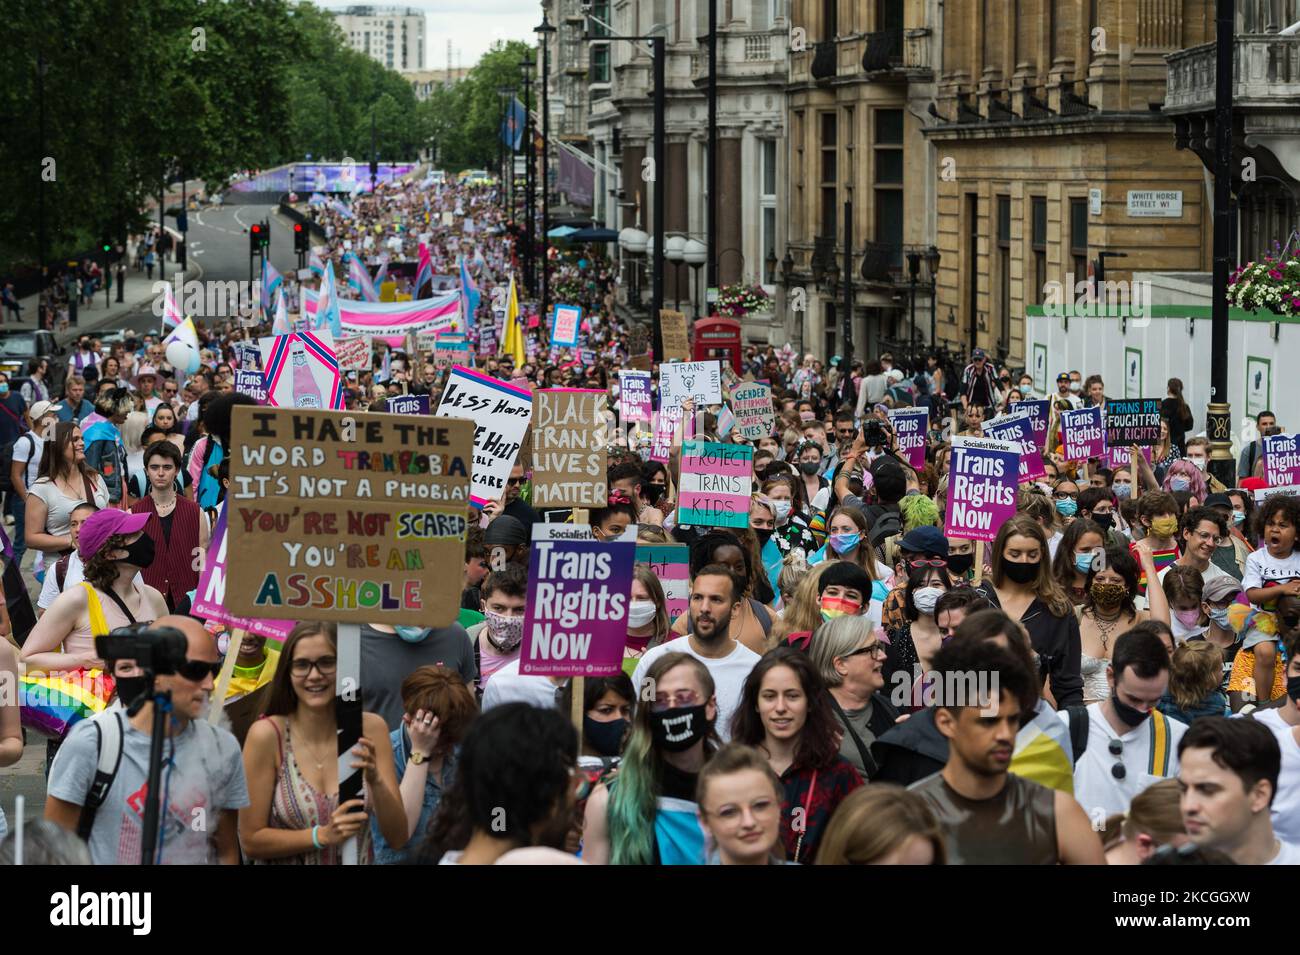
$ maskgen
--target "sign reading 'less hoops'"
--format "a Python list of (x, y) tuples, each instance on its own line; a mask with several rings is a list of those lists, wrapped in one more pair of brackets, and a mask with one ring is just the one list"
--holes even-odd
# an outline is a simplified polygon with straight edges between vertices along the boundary
[(230, 613), (259, 617), (441, 626), (453, 621), (459, 607), (460, 579), (445, 569), (463, 562), (474, 424), (469, 421), (367, 413), (245, 406), (235, 407), (232, 416), (231, 484), (228, 497), (229, 551), (226, 603)]
[(478, 424), (474, 432), (473, 470), (470, 502), (479, 507), (502, 497), (511, 470), (517, 458), (532, 415), (532, 396), (527, 390), (509, 385), (465, 367), (453, 366), (436, 415), (440, 418), (467, 418)]

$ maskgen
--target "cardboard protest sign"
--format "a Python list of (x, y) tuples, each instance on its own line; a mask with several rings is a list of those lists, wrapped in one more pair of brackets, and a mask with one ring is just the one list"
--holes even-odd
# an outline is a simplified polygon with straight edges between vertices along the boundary
[(262, 357), (268, 404), (278, 407), (316, 409), (341, 409), (343, 405), (343, 385), (332, 336), (326, 328), (312, 331), (260, 338), (258, 342)]
[(532, 397), (529, 391), (502, 382), (462, 366), (453, 366), (436, 416), (466, 418), (475, 422), (472, 480), (469, 501), (479, 507), (503, 496), (507, 479), (522, 446), (532, 415)]
[(660, 310), (660, 323), (663, 348), (663, 361), (687, 361), (691, 358), (686, 318), (683, 312), (668, 310)]
[(1155, 446), (1159, 444), (1160, 434), (1160, 398), (1142, 398), (1138, 399), (1111, 399), (1107, 401), (1104, 417), (1107, 435), (1107, 447)]
[(230, 613), (226, 607), (228, 535), (227, 530), (227, 502), (222, 505), (215, 522), (192, 605), (194, 615), (233, 629), (241, 629), (282, 643), (298, 621), (239, 616)]
[(666, 604), (670, 620), (674, 620), (689, 609), (689, 547), (684, 544), (638, 544), (636, 548), (636, 562), (647, 564), (657, 577), (665, 592)]
[(720, 404), (722, 400), (720, 363), (717, 359), (697, 362), (678, 362), (661, 364), (659, 381), (661, 405), (681, 404), (688, 400), (694, 400), (698, 410), (703, 410), (703, 406)]
[(1085, 461), (1092, 457), (1099, 457), (1105, 454), (1107, 449), (1106, 432), (1103, 411), (1099, 406), (1077, 410), (1061, 412), (1061, 438), (1064, 448), (1064, 456), (1067, 461)]
[(460, 419), (416, 421), (397, 415), (284, 408), (236, 406), (233, 413), (226, 607), (233, 614), (355, 623), (371, 622), (444, 627), (456, 617), (460, 601), (461, 577), (446, 571), (463, 563), (474, 424)]
[(605, 391), (574, 389), (544, 389), (533, 392), (533, 410), (531, 440), (532, 482), (532, 505), (539, 508), (584, 507), (604, 507), (608, 501), (606, 478), (606, 431), (604, 414), (607, 398)]
[(1292, 434), (1280, 434), (1262, 437), (1263, 451), (1264, 475), (1266, 483), (1271, 487), (1296, 484), (1300, 483), (1300, 435)]
[(1008, 413), (1015, 414), (1023, 412), (1029, 414), (1037, 448), (1041, 452), (1045, 451), (1051, 416), (1050, 401), (1045, 399), (1039, 400), (1029, 400), (1009, 403)]
[(578, 343), (582, 314), (582, 308), (578, 306), (556, 304), (553, 309), (551, 325), (550, 345), (560, 347), (576, 347)]
[(647, 372), (619, 370), (620, 419), (623, 423), (650, 422), (653, 414), (653, 403), (651, 389), (651, 375)]
[(1016, 414), (1008, 414), (983, 422), (982, 428), (984, 436), (994, 439), (1016, 443), (1021, 447), (1018, 475), (1018, 480), (1022, 482), (1038, 480), (1046, 475), (1046, 469), (1042, 454), (1038, 451), (1032, 429), (1032, 421), (1028, 414), (1022, 413)]
[(263, 405), (267, 404), (267, 391), (262, 371), (239, 369), (235, 371), (234, 388), (236, 392), (248, 395), (256, 399), (258, 404)]
[(953, 436), (950, 466), (950, 482), (946, 501), (945, 536), (992, 543), (1003, 523), (1015, 515), (1019, 465), (1022, 447), (1017, 443), (986, 438)]
[(428, 415), (430, 397), (426, 395), (407, 395), (390, 396), (386, 400), (388, 413), (407, 415)]
[(537, 676), (591, 676), (616, 674), (622, 670), (636, 545), (632, 543), (584, 541), (536, 541), (531, 545), (528, 590), (519, 673)]
[(888, 410), (888, 416), (897, 438), (899, 454), (915, 469), (919, 470), (925, 467), (925, 459), (929, 413), (927, 408), (901, 408)]
[(683, 442), (682, 448), (677, 521), (680, 526), (747, 527), (752, 484), (754, 447), (747, 445), (718, 443), (692, 439)]
[(371, 369), (372, 361), (372, 348), (370, 339), (362, 336), (338, 339), (335, 343), (335, 352), (341, 369), (346, 370), (367, 371)]
[(735, 420), (735, 426), (744, 440), (755, 441), (771, 435), (775, 421), (775, 413), (771, 397), (770, 386), (755, 382), (748, 382), (732, 388), (731, 407)]

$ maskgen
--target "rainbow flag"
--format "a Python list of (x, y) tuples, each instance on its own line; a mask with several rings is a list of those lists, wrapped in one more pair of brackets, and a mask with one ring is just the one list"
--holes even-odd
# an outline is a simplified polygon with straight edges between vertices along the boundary
[(103, 711), (111, 698), (115, 684), (112, 676), (98, 669), (80, 668), (58, 674), (48, 673), (23, 674), (19, 679), (20, 724), (28, 729), (62, 739), (71, 727), (81, 720)]

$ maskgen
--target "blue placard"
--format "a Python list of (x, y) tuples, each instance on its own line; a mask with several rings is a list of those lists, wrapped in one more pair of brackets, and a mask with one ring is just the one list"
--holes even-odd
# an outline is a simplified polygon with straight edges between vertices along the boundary
[(553, 308), (551, 323), (551, 335), (550, 342), (552, 346), (565, 347), (576, 347), (578, 343), (582, 318), (582, 308), (579, 306), (556, 304)]

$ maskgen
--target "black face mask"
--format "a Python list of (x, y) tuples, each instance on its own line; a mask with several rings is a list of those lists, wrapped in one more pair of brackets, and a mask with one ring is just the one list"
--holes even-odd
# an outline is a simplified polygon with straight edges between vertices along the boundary
[(1121, 701), (1117, 694), (1112, 694), (1111, 703), (1118, 718), (1127, 726), (1135, 728), (1148, 719), (1150, 714), (1129, 706)]
[(974, 554), (962, 554), (960, 555), (950, 555), (948, 559), (948, 568), (950, 572), (960, 575), (963, 575), (972, 569), (974, 561)]
[(820, 462), (801, 462), (798, 467), (802, 473), (808, 476), (812, 476), (818, 474), (822, 466)]
[(620, 747), (629, 722), (625, 718), (607, 722), (597, 721), (584, 714), (583, 727), (583, 738), (600, 756), (617, 757), (620, 753)]
[(1008, 579), (1018, 584), (1026, 584), (1034, 580), (1038, 575), (1040, 562), (1025, 562), (1005, 561), (1002, 566)]
[(705, 715), (707, 703), (689, 707), (679, 707), (659, 712), (651, 712), (650, 717), (653, 744), (667, 752), (682, 752), (690, 748), (706, 736), (710, 727)]
[(1286, 683), (1286, 691), (1289, 698), (1296, 702), (1300, 702), (1300, 675), (1293, 677), (1288, 677)]
[(129, 677), (115, 677), (115, 688), (118, 699), (128, 707), (149, 689), (148, 677), (141, 675)]
[(154, 540), (143, 533), (140, 538), (125, 547), (126, 555), (122, 561), (136, 566), (142, 569), (148, 568), (154, 561), (156, 550)]
[(1113, 513), (1097, 513), (1093, 512), (1091, 518), (1096, 524), (1104, 530), (1112, 528), (1114, 517)]
[(758, 539), (761, 547), (765, 545), (772, 536), (774, 532), (774, 530), (770, 528), (753, 528), (754, 532)]

